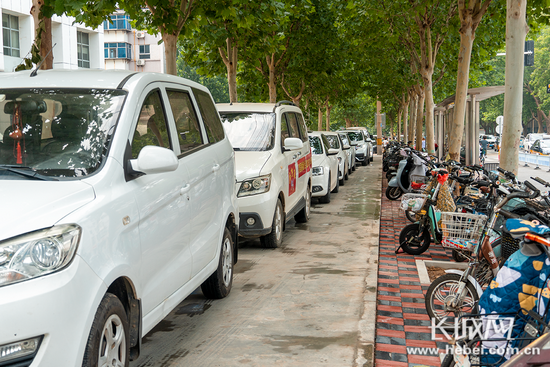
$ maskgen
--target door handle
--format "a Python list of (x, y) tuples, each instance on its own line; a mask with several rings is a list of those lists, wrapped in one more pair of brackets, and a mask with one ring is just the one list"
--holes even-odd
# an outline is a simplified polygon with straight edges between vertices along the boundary
[(293, 156), (293, 160), (295, 160), (298, 156), (299, 155), (295, 154)]
[(220, 165), (218, 164), (214, 164), (214, 166), (212, 168), (212, 172), (215, 172), (219, 170), (220, 169)]
[(184, 195), (185, 193), (189, 192), (189, 191), (191, 187), (191, 185), (189, 184), (187, 184), (181, 188), (180, 191), (180, 195)]
[(301, 154), (303, 153), (299, 152), (298, 151), (297, 156), (301, 156)]

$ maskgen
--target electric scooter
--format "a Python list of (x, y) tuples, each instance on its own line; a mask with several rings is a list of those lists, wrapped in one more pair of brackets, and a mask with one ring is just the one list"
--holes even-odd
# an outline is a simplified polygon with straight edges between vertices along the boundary
[(417, 183), (413, 182), (412, 177), (413, 176), (425, 177), (427, 168), (424, 160), (418, 156), (408, 148), (406, 148), (401, 150), (401, 155), (408, 157), (399, 162), (397, 173), (389, 182), (386, 191), (386, 197), (390, 200), (397, 200), (403, 193), (420, 192), (423, 183)]

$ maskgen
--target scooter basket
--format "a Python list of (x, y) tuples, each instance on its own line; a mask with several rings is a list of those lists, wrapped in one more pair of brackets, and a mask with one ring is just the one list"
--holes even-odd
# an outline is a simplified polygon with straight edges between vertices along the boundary
[(415, 174), (411, 175), (411, 180), (412, 182), (421, 183), (428, 183), (431, 178), (427, 176), (419, 175), (413, 175)]
[(428, 195), (422, 194), (411, 193), (407, 193), (402, 196), (400, 208), (405, 211), (410, 211), (416, 213), (420, 211), (424, 205), (425, 202)]
[(472, 251), (477, 245), (487, 219), (485, 215), (451, 212), (441, 212), (441, 217), (440, 226), (443, 238), (441, 245), (448, 248), (461, 250)]

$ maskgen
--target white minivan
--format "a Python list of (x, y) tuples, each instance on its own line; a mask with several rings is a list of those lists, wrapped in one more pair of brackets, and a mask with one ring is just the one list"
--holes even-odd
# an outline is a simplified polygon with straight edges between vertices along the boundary
[(209, 91), (197, 83), (164, 74), (95, 70), (59, 70), (40, 71), (34, 76), (28, 72), (0, 73), (0, 194), (2, 204), (0, 240), (0, 366), (124, 366), (139, 356), (142, 337), (200, 285), (207, 298), (223, 298), (231, 291), (234, 264), (237, 258), (236, 240), (238, 211), (234, 188), (235, 176), (234, 155)]
[(301, 110), (290, 102), (282, 101), (275, 104), (267, 103), (238, 103), (217, 105), (226, 132), (235, 150), (235, 158), (237, 181), (236, 189), (240, 214), (239, 223), (239, 235), (245, 238), (259, 238), (263, 247), (272, 248), (281, 246), (285, 222), (294, 217), (297, 222), (308, 222), (310, 213), (312, 182), (311, 184), (311, 170), (312, 162), (309, 139)]

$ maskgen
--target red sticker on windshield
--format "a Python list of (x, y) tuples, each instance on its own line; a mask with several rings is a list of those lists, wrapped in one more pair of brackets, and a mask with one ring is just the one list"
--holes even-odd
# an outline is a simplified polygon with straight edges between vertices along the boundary
[(292, 164), (288, 166), (289, 190), (289, 196), (296, 192), (296, 167), (295, 163), (292, 163)]

